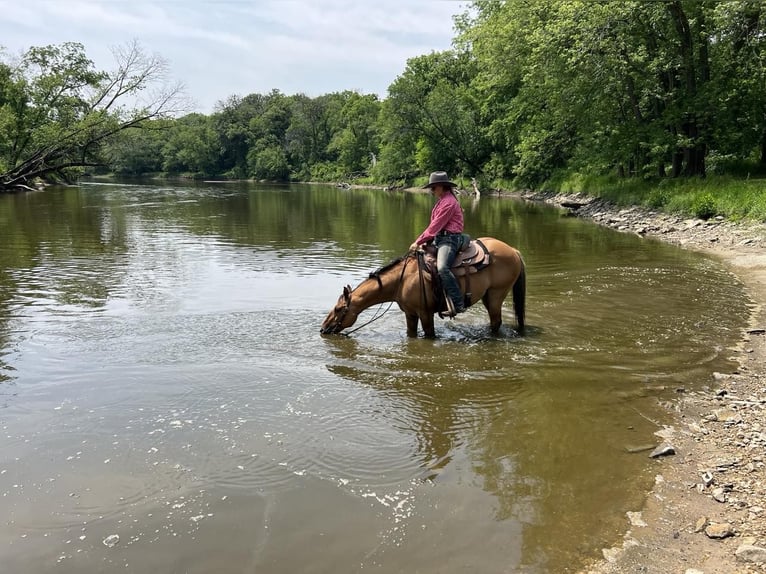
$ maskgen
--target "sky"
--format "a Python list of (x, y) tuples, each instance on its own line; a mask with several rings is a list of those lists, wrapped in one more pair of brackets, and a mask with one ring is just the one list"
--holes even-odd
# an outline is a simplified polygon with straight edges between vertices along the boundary
[(168, 62), (170, 78), (183, 83), (196, 111), (206, 114), (213, 113), (216, 103), (234, 95), (265, 94), (276, 89), (287, 95), (302, 93), (310, 97), (346, 90), (386, 97), (388, 87), (405, 69), (408, 58), (450, 49), (454, 35), (453, 15), (465, 12), (469, 3), (453, 0), (159, 0), (0, 0), (0, 46), (5, 47), (4, 59), (16, 56), (31, 47), (79, 41), (98, 70), (114, 69), (113, 48), (137, 41), (146, 53), (158, 55)]

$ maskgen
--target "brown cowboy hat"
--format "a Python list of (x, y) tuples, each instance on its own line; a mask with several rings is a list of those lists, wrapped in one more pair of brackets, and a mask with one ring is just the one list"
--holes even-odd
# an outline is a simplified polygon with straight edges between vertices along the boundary
[(429, 183), (422, 188), (425, 189), (429, 189), (435, 185), (444, 185), (453, 188), (458, 187), (455, 183), (449, 180), (447, 173), (443, 171), (437, 171), (431, 173), (429, 179)]

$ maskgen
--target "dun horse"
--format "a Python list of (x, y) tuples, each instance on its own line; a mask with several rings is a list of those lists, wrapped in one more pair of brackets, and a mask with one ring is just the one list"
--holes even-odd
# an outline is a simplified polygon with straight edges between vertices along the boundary
[[(417, 337), (419, 320), (426, 337), (435, 338), (434, 316), (438, 311), (430, 274), (422, 269), (421, 253), (411, 252), (373, 272), (353, 290), (350, 286), (344, 287), (342, 294), (323, 322), (319, 331), (323, 334), (338, 334), (355, 324), (360, 313), (371, 306), (387, 302), (396, 302), (405, 314), (408, 336)], [(481, 300), (488, 313), (492, 332), (497, 334), (502, 323), (502, 305), (509, 292), (513, 291), (513, 305), (519, 333), (524, 331), (526, 286), (525, 264), (518, 250), (497, 239), (486, 237), (478, 240), (485, 245), (490, 257), (489, 265), (474, 273), (457, 277), (463, 293), (471, 292), (470, 306)]]

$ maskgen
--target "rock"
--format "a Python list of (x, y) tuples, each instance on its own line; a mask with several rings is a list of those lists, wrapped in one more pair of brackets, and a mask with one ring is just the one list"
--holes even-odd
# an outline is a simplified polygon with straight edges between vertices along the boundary
[(720, 409), (715, 411), (716, 419), (719, 422), (730, 424), (735, 424), (741, 422), (742, 418), (739, 414), (732, 410), (728, 409)]
[(667, 443), (662, 443), (649, 454), (650, 458), (658, 458), (662, 456), (672, 455), (677, 454), (673, 446)]
[(712, 495), (713, 499), (721, 503), (725, 503), (727, 500), (726, 492), (724, 488), (720, 487), (713, 490)]
[(585, 205), (586, 205), (586, 203), (570, 200), (564, 200), (559, 204), (563, 207), (575, 210), (579, 209)]
[(709, 522), (707, 517), (701, 517), (696, 521), (694, 531), (695, 533), (699, 533), (704, 531), (707, 526)]
[(708, 538), (715, 539), (723, 539), (729, 537), (734, 536), (734, 530), (732, 525), (728, 523), (710, 523), (705, 529), (704, 531)]
[(748, 544), (742, 544), (736, 550), (735, 554), (738, 559), (744, 562), (749, 562), (766, 563), (766, 548)]

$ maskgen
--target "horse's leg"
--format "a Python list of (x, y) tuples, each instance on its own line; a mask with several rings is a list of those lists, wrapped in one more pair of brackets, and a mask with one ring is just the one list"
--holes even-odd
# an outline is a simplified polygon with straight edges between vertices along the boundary
[(408, 337), (417, 337), (418, 333), (418, 324), (419, 318), (417, 314), (406, 314), (407, 334)]
[(427, 338), (435, 338), (434, 315), (432, 314), (425, 314), (420, 316), (420, 320), (424, 331), (424, 336)]
[(502, 324), (502, 304), (508, 292), (508, 289), (488, 289), (482, 298), (482, 302), (488, 313), (490, 321), (490, 329), (493, 334), (497, 334), (499, 331)]

